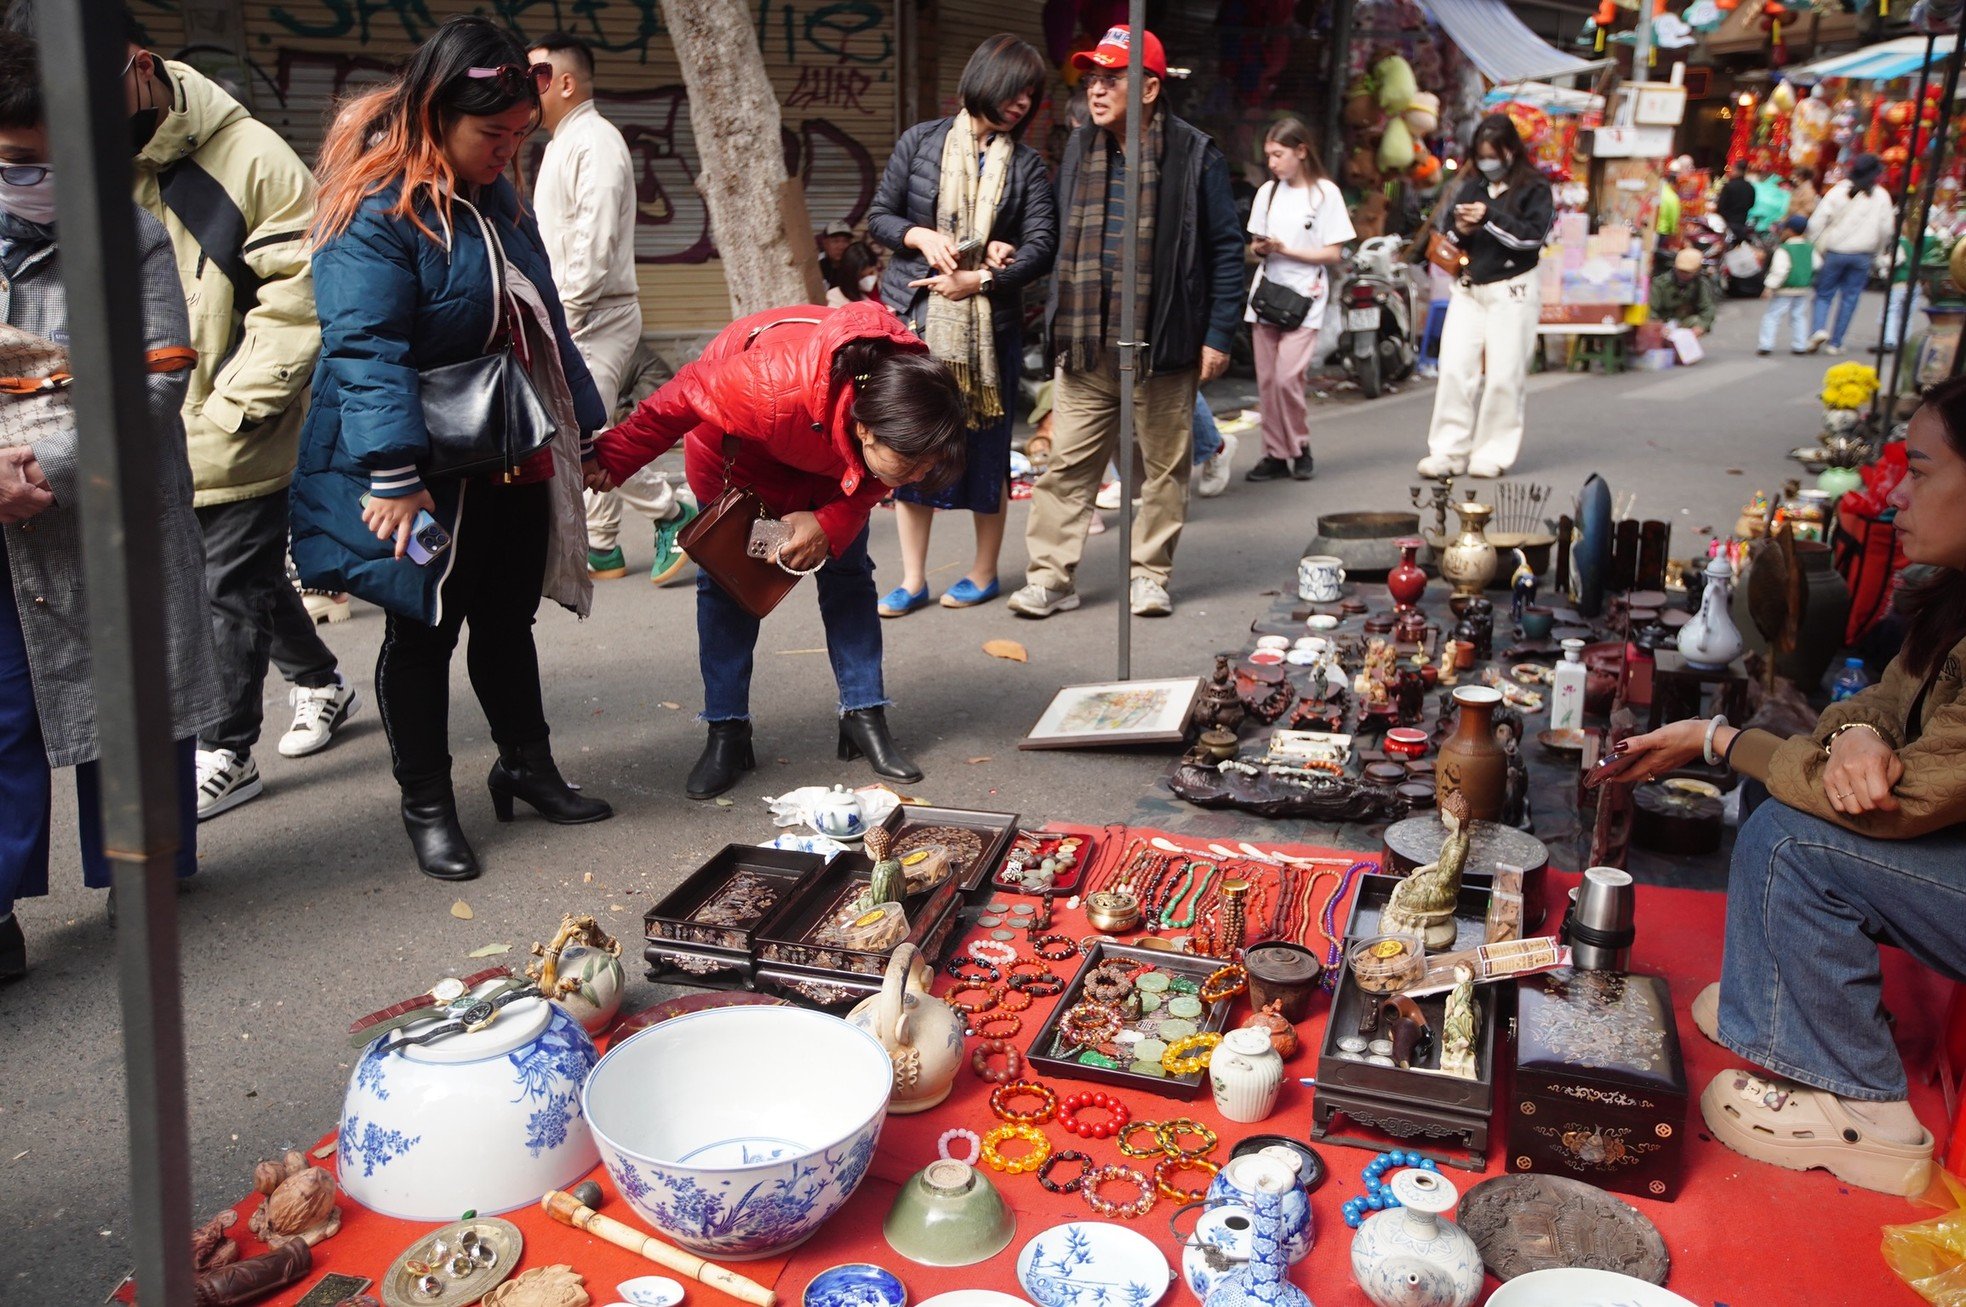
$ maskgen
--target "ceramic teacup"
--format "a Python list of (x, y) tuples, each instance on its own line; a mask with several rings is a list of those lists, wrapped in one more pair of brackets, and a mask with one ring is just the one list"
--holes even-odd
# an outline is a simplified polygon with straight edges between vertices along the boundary
[(1318, 603), (1336, 602), (1341, 596), (1341, 587), (1345, 579), (1345, 570), (1341, 559), (1331, 555), (1307, 555), (1299, 559), (1298, 578), (1299, 597), (1306, 602)]

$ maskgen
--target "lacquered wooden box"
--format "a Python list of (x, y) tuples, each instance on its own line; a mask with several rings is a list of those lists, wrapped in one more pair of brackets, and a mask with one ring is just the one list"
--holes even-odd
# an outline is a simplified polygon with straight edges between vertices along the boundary
[(1510, 1171), (1568, 1175), (1608, 1190), (1670, 1201), (1680, 1185), (1688, 1108), (1687, 1083), (1668, 986), (1662, 978), (1642, 975), (1565, 969), (1519, 980), (1516, 1067), (1507, 1129)]

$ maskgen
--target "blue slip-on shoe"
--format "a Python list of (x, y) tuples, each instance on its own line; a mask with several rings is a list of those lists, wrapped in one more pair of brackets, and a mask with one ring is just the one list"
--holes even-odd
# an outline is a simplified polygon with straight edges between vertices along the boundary
[(912, 594), (904, 587), (899, 585), (879, 601), (878, 610), (880, 617), (887, 618), (904, 616), (929, 605), (930, 599), (928, 588), (925, 584), (921, 591)]
[(966, 575), (941, 596), (940, 603), (945, 608), (965, 608), (982, 604), (998, 597), (1000, 590), (998, 579), (993, 579), (987, 588), (979, 589)]

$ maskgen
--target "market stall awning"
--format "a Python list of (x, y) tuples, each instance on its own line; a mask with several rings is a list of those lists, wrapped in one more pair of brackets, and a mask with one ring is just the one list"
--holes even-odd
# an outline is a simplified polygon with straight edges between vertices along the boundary
[(1483, 75), (1497, 83), (1545, 80), (1587, 73), (1609, 65), (1611, 60), (1586, 60), (1552, 47), (1523, 23), (1503, 0), (1422, 0), (1424, 7)]
[[(1783, 74), (1788, 80), (1807, 85), (1834, 78), (1881, 82), (1916, 76), (1926, 62), (1927, 38), (1922, 35), (1895, 39), (1842, 54), (1831, 56), (1789, 69)], [(1931, 51), (1934, 68), (1951, 54), (1956, 37), (1940, 36)]]

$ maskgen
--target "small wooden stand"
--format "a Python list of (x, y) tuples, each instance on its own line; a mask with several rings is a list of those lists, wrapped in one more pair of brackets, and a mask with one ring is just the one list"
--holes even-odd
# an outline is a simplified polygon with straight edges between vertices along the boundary
[(1710, 688), (1714, 693), (1714, 710), (1727, 716), (1730, 722), (1744, 723), (1748, 714), (1748, 676), (1742, 661), (1737, 659), (1725, 671), (1705, 671), (1691, 667), (1677, 650), (1662, 648), (1656, 651), (1648, 730), (1656, 730), (1664, 724), (1707, 714), (1705, 703)]

